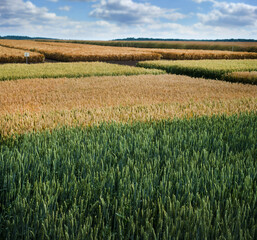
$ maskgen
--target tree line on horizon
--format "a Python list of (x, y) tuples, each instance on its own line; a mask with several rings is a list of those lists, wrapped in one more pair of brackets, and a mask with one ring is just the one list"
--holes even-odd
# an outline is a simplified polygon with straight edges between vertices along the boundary
[[(184, 39), (172, 38), (168, 39), (160, 38), (138, 38), (131, 37), (127, 38), (119, 39), (114, 39), (110, 41), (200, 41), (219, 42), (257, 42), (257, 39), (233, 39), (235, 38), (227, 39)], [(4, 39), (21, 40), (28, 40), (41, 39), (58, 40), (58, 38), (54, 38), (38, 37), (20, 36), (12, 35), (8, 35), (6, 36), (0, 36), (0, 39)]]

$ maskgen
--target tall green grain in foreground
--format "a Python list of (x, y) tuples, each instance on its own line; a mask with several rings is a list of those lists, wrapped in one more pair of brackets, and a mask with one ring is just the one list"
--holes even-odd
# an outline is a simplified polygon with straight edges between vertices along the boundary
[(257, 239), (257, 138), (257, 114), (249, 114), (238, 116), (204, 117), (196, 119), (141, 123), (135, 123), (131, 125), (114, 124), (106, 124), (85, 129), (63, 129), (38, 134), (24, 135), (1, 142), (0, 153), (0, 239), (174, 239)]

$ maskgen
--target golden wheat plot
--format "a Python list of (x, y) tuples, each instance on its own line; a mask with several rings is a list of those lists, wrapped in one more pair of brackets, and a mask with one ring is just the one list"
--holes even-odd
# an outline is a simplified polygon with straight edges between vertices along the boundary
[[(191, 45), (202, 46), (200, 45), (215, 46), (238, 46), (247, 48), (248, 47), (257, 47), (257, 42), (226, 42), (206, 41), (166, 41), (161, 43), (173, 44), (171, 43), (178, 44), (182, 44), (187, 45), (185, 44)], [(159, 42), (158, 40), (157, 44)]]
[[(16, 49), (0, 46), (0, 63), (25, 63), (26, 61), (25, 57), (24, 56), (25, 51), (20, 49)], [(29, 52), (30, 56), (29, 57), (29, 62), (34, 63), (39, 62), (43, 62), (44, 60), (44, 55), (34, 52)]]
[(0, 40), (0, 45), (23, 49), (40, 52), (46, 56), (46, 58), (52, 59), (60, 61), (117, 61), (124, 60), (122, 61), (137, 60), (149, 60), (160, 59), (161, 55), (157, 53), (149, 52), (135, 48), (127, 48), (125, 49), (121, 47), (109, 47), (92, 45), (82, 44), (61, 43), (49, 42), (39, 42), (26, 40), (22, 41), (14, 40)]
[[(122, 45), (124, 50), (129, 49), (134, 46), (137, 47), (138, 51), (152, 52), (155, 53), (160, 54), (162, 59), (179, 60), (207, 59), (257, 59), (257, 52), (248, 52), (244, 50), (248, 50), (252, 47), (257, 49), (257, 43), (238, 43), (239, 45), (235, 43), (229, 44), (224, 43), (224, 45), (220, 44), (217, 44), (217, 49), (213, 50), (209, 49), (205, 50), (201, 50), (201, 47), (208, 47), (212, 48), (213, 44), (210, 42), (203, 42), (202, 44), (199, 42), (184, 42), (184, 44), (180, 42), (134, 42), (118, 42), (121, 47)], [(115, 41), (108, 42), (104, 41), (100, 42), (91, 41), (93, 44), (97, 44), (105, 46), (115, 46)], [(242, 50), (240, 51), (233, 52), (234, 46)], [(146, 47), (148, 43), (150, 44), (149, 48), (143, 48), (144, 46)], [(165, 49), (165, 45), (169, 46), (170, 45), (169, 49)], [(75, 41), (78, 45), (79, 42), (83, 43), (83, 41), (79, 41)], [(90, 44), (90, 41), (85, 41), (84, 43)], [(193, 50), (194, 47), (200, 49)], [(65, 44), (62, 42), (58, 42), (56, 43)], [(190, 48), (191, 45), (192, 49), (184, 49), (186, 48)], [(131, 46), (132, 47), (125, 47), (124, 46)], [(219, 51), (219, 45), (221, 49)], [(224, 51), (225, 48), (228, 51)], [(155, 47), (154, 43), (157, 45)], [(160, 48), (157, 47), (160, 46)], [(221, 48), (224, 47), (224, 49)]]
[(162, 75), (156, 76), (150, 75), (139, 76), (97, 77), (74, 79), (34, 79), (0, 82), (0, 124), (1, 134), (4, 136), (14, 133), (22, 133), (30, 131), (39, 131), (65, 125), (74, 126), (81, 125), (86, 126), (104, 121), (133, 121), (137, 120), (146, 121), (152, 119), (161, 119), (186, 116), (191, 117), (195, 115), (230, 114), (248, 111), (256, 111), (257, 97), (257, 86), (236, 84), (211, 80), (199, 79), (194, 79), (189, 77), (172, 75)]
[(246, 82), (251, 82), (256, 84), (257, 82), (257, 71), (248, 72), (246, 71), (244, 72), (234, 72), (230, 73), (225, 76), (225, 79), (237, 81)]
[(46, 56), (46, 58), (62, 61), (110, 61), (149, 60), (153, 60), (162, 58), (165, 59), (181, 60), (198, 59), (257, 59), (257, 53), (224, 51), (210, 50), (196, 50), (174, 49), (156, 49), (152, 48), (148, 49), (144, 48), (122, 47), (103, 46), (84, 44), (57, 42), (42, 42), (27, 40), (0, 40), (0, 45), (40, 52)]
[(147, 51), (153, 52), (156, 53), (161, 54), (161, 55), (163, 59), (178, 60), (189, 60), (210, 59), (256, 59), (257, 57), (257, 53), (243, 52), (222, 51), (216, 50), (194, 50), (188, 49), (190, 50), (184, 49), (148, 49)]
[(257, 42), (237, 42), (239, 41), (234, 42), (228, 41), (229, 42), (205, 41), (105, 41), (73, 40), (55, 40), (53, 41), (62, 42), (76, 43), (93, 44), (107, 46), (123, 46), (123, 47), (127, 46), (134, 47), (151, 48), (174, 49), (197, 49), (216, 50), (243, 51), (252, 52), (256, 52), (257, 48)]
[(186, 49), (219, 50), (247, 52), (257, 52), (257, 42), (232, 42), (228, 41), (228, 42), (204, 41), (107, 41), (73, 40), (37, 40), (39, 41), (48, 42), (52, 41), (53, 42), (69, 43), (86, 44), (104, 46), (108, 46), (131, 47), (141, 48), (164, 49)]

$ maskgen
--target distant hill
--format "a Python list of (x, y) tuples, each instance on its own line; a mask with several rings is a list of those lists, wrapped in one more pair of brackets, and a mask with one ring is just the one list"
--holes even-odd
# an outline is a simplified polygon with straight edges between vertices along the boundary
[(123, 39), (114, 39), (111, 41), (201, 41), (218, 42), (257, 42), (257, 40), (253, 39), (223, 39), (207, 40), (203, 39), (199, 40), (193, 39), (170, 39), (152, 38), (125, 38)]
[(40, 37), (36, 37), (20, 36), (9, 35), (7, 36), (3, 36), (1, 37), (0, 35), (0, 39), (5, 39), (20, 40), (30, 40), (39, 39), (52, 40), (56, 40), (53, 38), (48, 38)]

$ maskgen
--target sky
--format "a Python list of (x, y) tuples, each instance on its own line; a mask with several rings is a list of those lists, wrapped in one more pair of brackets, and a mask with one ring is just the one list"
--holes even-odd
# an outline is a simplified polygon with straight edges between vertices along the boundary
[(130, 37), (196, 39), (221, 39), (234, 38), (257, 39), (257, 0), (179, 0), (175, 1), (171, 0), (27, 0), (0, 0), (0, 36), (11, 35), (15, 35), (35, 37), (45, 37), (65, 39), (98, 40), (107, 40)]

